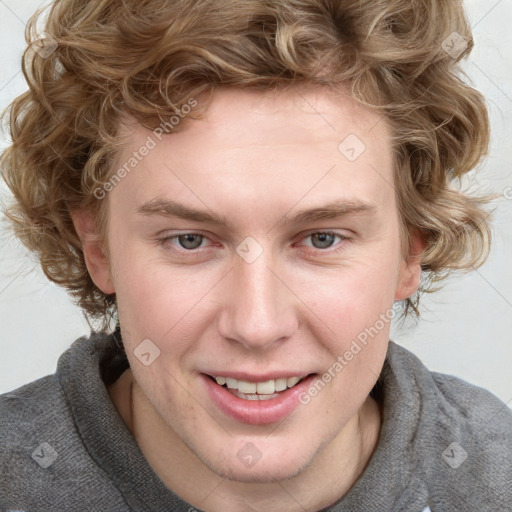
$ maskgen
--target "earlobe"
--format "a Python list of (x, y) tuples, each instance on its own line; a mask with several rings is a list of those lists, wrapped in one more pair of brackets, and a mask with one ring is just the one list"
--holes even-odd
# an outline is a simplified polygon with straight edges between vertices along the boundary
[(418, 230), (413, 230), (410, 235), (410, 241), (409, 256), (400, 263), (399, 273), (397, 287), (395, 294), (395, 300), (400, 301), (412, 296), (418, 290), (421, 276), (421, 266), (422, 258), (426, 243)]
[(71, 215), (75, 229), (81, 241), (85, 260), (91, 278), (98, 288), (106, 294), (111, 294), (115, 293), (115, 289), (111, 280), (110, 274), (108, 257), (104, 249), (102, 241), (98, 233), (94, 217), (91, 212), (84, 210), (76, 210), (71, 212)]

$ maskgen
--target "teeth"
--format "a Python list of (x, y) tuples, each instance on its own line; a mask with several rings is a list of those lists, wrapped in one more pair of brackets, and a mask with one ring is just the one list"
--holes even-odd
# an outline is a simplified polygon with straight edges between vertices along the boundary
[(237, 388), (239, 392), (248, 394), (252, 394), (256, 393), (257, 387), (257, 383), (251, 383), (243, 381), (238, 381), (238, 385)]
[(234, 379), (230, 378), (226, 378), (226, 384), (229, 389), (237, 389), (238, 387), (238, 381)]
[(279, 378), (275, 380), (275, 391), (278, 392), (285, 390), (287, 387), (287, 379), (285, 378)]
[(297, 384), (299, 382), (300, 378), (301, 377), (291, 377), (287, 379), (287, 387), (290, 388)]
[(232, 378), (218, 376), (220, 377), (215, 377), (216, 382), (221, 386), (225, 384), (228, 388), (242, 393), (251, 395), (255, 394), (264, 395), (272, 395), (276, 393), (295, 386), (304, 376), (298, 376), (287, 378), (281, 378), (257, 383), (238, 380)]
[(231, 390), (232, 393), (240, 398), (247, 400), (256, 401), (263, 401), (270, 400), (279, 396), (277, 393), (269, 394), (243, 394), (241, 393), (237, 390)]
[(269, 380), (269, 381), (257, 383), (256, 390), (258, 394), (262, 394), (269, 395), (274, 393), (275, 391), (275, 381), (273, 380)]

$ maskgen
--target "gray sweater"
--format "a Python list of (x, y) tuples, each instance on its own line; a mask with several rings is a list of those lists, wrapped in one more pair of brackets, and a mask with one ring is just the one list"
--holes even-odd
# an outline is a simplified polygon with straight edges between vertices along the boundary
[[(194, 510), (167, 488), (152, 470), (111, 401), (106, 389), (128, 366), (117, 335), (93, 334), (89, 339), (79, 338), (59, 359), (56, 373), (0, 396), (0, 511), (49, 512), (73, 512), (184, 511)], [(512, 413), (508, 407), (489, 392), (452, 376), (431, 372), (409, 351), (391, 342), (380, 378), (371, 394), (384, 403), (384, 416), (378, 447), (361, 477), (346, 495), (328, 510), (332, 512), (485, 512), (512, 511)]]

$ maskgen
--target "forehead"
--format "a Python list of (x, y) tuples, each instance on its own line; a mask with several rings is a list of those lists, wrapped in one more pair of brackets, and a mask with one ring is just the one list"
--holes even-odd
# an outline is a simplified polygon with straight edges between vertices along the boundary
[(261, 201), (262, 192), (269, 196), (276, 190), (284, 203), (300, 199), (309, 190), (303, 202), (332, 199), (334, 190), (365, 200), (371, 196), (386, 200), (394, 197), (392, 150), (387, 122), (381, 115), (357, 104), (347, 94), (318, 87), (298, 87), (292, 89), (266, 92), (236, 89), (220, 89), (214, 93), (203, 118), (198, 120), (183, 119), (179, 132), (158, 136), (136, 123), (122, 125), (120, 133), (126, 145), (119, 155), (118, 167), (125, 163), (132, 153), (152, 140), (152, 149), (114, 192), (115, 197), (123, 187), (137, 205), (168, 192), (189, 198), (196, 203), (200, 195), (204, 197), (216, 189), (216, 201), (221, 197), (235, 202), (234, 195), (241, 201)]
[[(162, 123), (161, 127), (181, 142), (189, 142), (189, 133), (193, 130), (193, 136), (198, 139), (205, 138), (225, 144), (228, 140), (233, 150), (238, 146), (270, 144), (274, 146), (300, 142), (317, 142), (322, 140), (328, 143), (339, 141), (344, 135), (357, 132), (365, 143), (370, 142), (367, 137), (371, 136), (373, 140), (388, 136), (387, 123), (382, 115), (357, 103), (341, 88), (336, 92), (325, 87), (304, 85), (291, 88), (272, 91), (258, 91), (246, 89), (226, 88), (217, 89), (208, 103), (208, 108), (203, 119), (193, 121), (174, 118), (180, 122), (179, 131)], [(130, 122), (120, 124), (120, 136), (129, 145), (135, 145), (147, 136), (148, 131), (134, 120), (128, 117)], [(196, 100), (200, 105), (207, 101), (205, 97), (201, 97)], [(240, 125), (244, 126), (245, 130), (239, 131)]]

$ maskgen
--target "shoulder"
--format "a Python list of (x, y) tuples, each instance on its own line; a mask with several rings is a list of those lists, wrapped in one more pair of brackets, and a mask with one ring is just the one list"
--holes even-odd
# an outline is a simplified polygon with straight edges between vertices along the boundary
[(465, 427), (467, 433), (475, 435), (503, 431), (512, 435), (512, 410), (501, 400), (488, 390), (468, 382), (459, 377), (429, 370), (425, 365), (415, 354), (403, 347), (391, 342), (390, 346), (391, 368), (393, 372), (400, 375), (395, 377), (403, 387), (405, 383), (416, 392), (424, 403), (428, 404), (430, 413), (435, 412), (437, 420), (449, 419), (449, 425), (453, 428), (455, 424)]
[(512, 488), (510, 481), (512, 474), (512, 411), (507, 405), (489, 391), (455, 376), (431, 371), (414, 355), (404, 348), (395, 345), (393, 349), (398, 367), (407, 367), (409, 382), (419, 400), (421, 413), (415, 443), (415, 457), (421, 459), (420, 465), (432, 500), (432, 510), (454, 509), (461, 510), (505, 510), (512, 502)]
[(482, 482), (490, 479), (510, 486), (510, 478), (512, 474), (512, 410), (502, 401), (486, 389), (469, 383), (455, 376), (432, 372), (432, 378), (436, 386), (437, 422), (439, 430), (445, 434), (462, 440), (466, 445), (467, 459), (474, 475), (478, 475)]
[[(73, 425), (60, 385), (54, 376), (46, 376), (8, 393), (0, 395), (0, 505), (11, 507), (21, 505), (17, 500), (26, 498), (26, 491), (22, 490), (23, 481), (27, 489), (33, 489), (34, 493), (45, 493), (49, 475), (54, 472), (51, 467), (61, 454), (62, 439), (69, 440)], [(14, 503), (4, 503), (5, 500), (14, 500)]]
[(512, 411), (508, 406), (491, 392), (481, 387), (471, 384), (456, 376), (435, 372), (430, 372), (438, 393), (438, 404), (441, 412), (447, 416), (455, 416), (466, 425), (475, 427), (477, 432), (487, 433), (501, 430), (508, 431), (508, 435), (512, 434)]
[[(72, 407), (83, 407), (80, 403), (71, 404), (62, 383), (72, 377), (57, 373), (32, 382), (10, 392), (0, 395), (0, 510), (49, 510), (56, 509), (81, 510), (85, 499), (93, 507), (113, 507), (117, 510), (125, 510), (125, 504), (114, 484), (91, 456), (83, 438), (82, 426), (77, 424)], [(59, 366), (62, 370), (70, 356), (69, 349), (60, 357)], [(77, 373), (75, 367), (69, 373)]]
[(62, 422), (62, 412), (66, 409), (64, 395), (56, 378), (52, 375), (44, 377), (23, 386), (10, 392), (0, 395), (0, 416), (2, 420), (0, 424), (0, 440), (1, 438), (0, 450), (4, 450), (21, 436), (25, 440), (31, 437), (28, 433), (37, 431), (43, 433), (48, 429)]
[(476, 505), (481, 510), (506, 510), (512, 502), (512, 412), (509, 407), (490, 392), (454, 376), (433, 372), (432, 377), (437, 390), (436, 397), (437, 410), (436, 423), (437, 434), (434, 439), (438, 440), (438, 455), (434, 463), (430, 467), (432, 478), (436, 483), (432, 490), (438, 495), (441, 506), (445, 498), (441, 497), (439, 488), (448, 486), (460, 510), (473, 510)]

